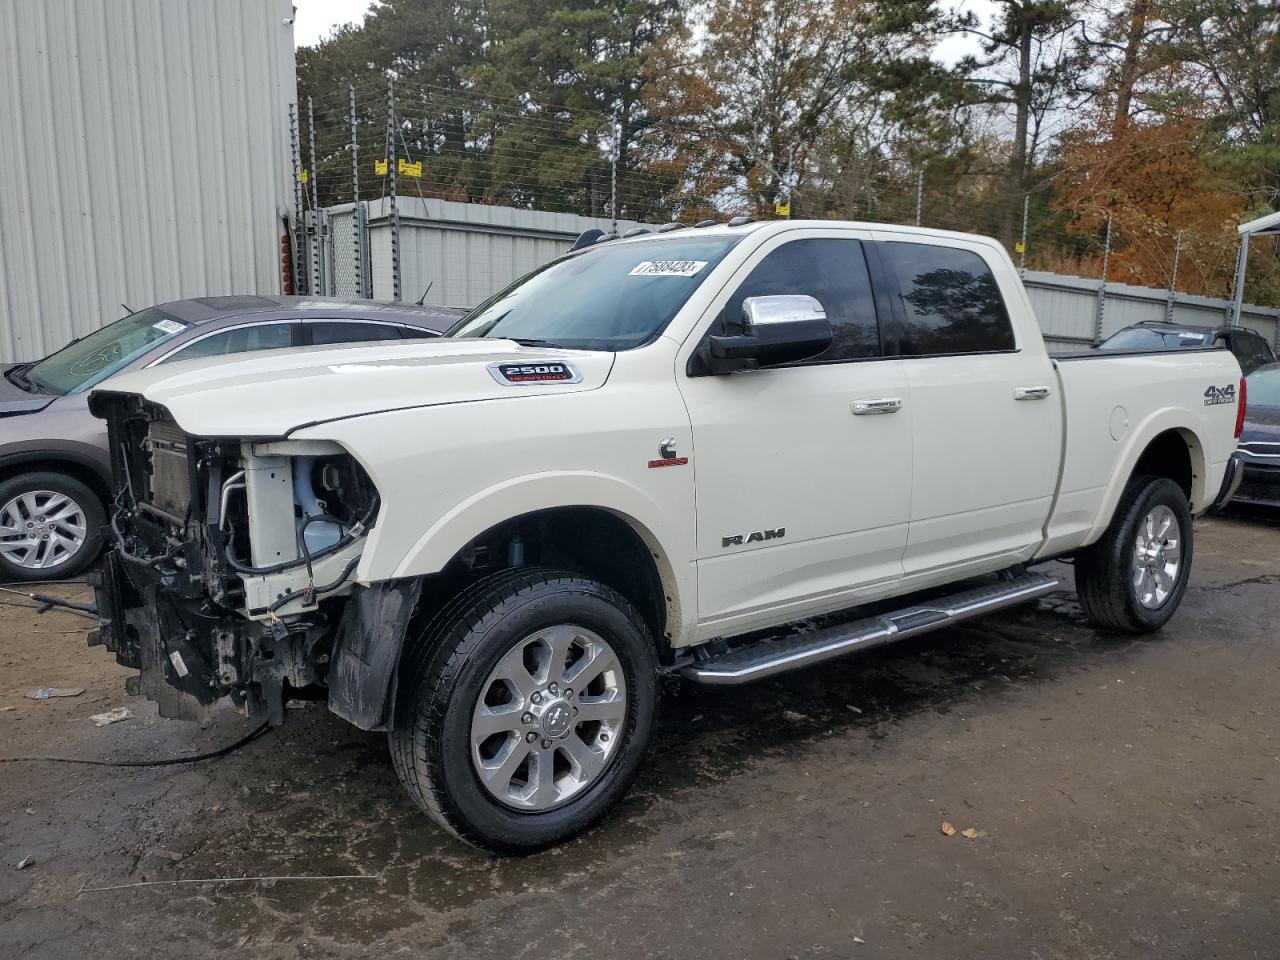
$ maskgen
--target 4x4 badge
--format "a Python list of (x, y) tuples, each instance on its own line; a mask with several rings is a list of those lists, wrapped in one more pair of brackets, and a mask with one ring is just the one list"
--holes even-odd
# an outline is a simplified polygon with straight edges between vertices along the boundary
[(663, 438), (658, 447), (659, 458), (648, 462), (648, 468), (655, 468), (688, 464), (688, 457), (678, 456), (675, 438)]
[(1229, 384), (1223, 387), (1211, 385), (1204, 391), (1204, 406), (1234, 403), (1236, 399), (1236, 384)]

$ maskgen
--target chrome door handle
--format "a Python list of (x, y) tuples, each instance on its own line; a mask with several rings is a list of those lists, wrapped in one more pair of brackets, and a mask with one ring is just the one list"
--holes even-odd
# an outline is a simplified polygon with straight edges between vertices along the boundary
[(1047, 386), (1025, 386), (1014, 388), (1014, 399), (1020, 401), (1046, 399), (1051, 395), (1051, 389)]
[(851, 406), (853, 415), (857, 416), (890, 414), (899, 411), (903, 405), (903, 401), (899, 398), (885, 397), (855, 399)]

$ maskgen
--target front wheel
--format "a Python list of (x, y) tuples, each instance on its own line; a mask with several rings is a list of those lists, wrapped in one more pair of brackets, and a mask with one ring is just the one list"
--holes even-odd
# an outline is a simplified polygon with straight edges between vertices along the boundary
[(632, 605), (606, 585), (568, 573), (535, 568), (502, 573), (474, 584), (442, 609), (412, 645), (400, 679), (397, 719), (389, 738), (393, 762), (402, 783), (420, 807), (459, 838), (499, 853), (529, 852), (561, 842), (594, 823), (623, 795), (638, 771), (652, 727), (657, 700), (656, 661), (648, 631)]
[(1085, 615), (1096, 625), (1121, 632), (1146, 633), (1160, 629), (1173, 616), (1186, 590), (1193, 555), (1194, 537), (1192, 519), (1185, 494), (1177, 484), (1166, 478), (1140, 477), (1131, 481), (1103, 538), (1075, 557), (1076, 588)]
[(102, 542), (103, 508), (96, 494), (78, 479), (56, 472), (38, 471), (14, 476), (0, 483), (0, 581), (34, 581), (60, 579), (77, 575), (92, 563), (99, 551)]

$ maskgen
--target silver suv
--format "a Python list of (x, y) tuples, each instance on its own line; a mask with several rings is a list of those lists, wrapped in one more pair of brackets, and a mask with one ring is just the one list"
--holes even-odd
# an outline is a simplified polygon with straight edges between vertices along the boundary
[(75, 341), (40, 361), (9, 366), (0, 381), (0, 580), (29, 581), (75, 576), (93, 561), (100, 545), (110, 473), (105, 424), (88, 413), (88, 391), (115, 373), (195, 358), (292, 347), (432, 337), (452, 326), (464, 311), (441, 307), (254, 295), (210, 297), (176, 301), (140, 310)]

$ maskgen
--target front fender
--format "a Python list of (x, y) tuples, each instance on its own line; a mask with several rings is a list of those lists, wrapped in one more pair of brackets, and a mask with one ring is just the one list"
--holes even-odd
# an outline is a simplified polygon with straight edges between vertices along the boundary
[[(634, 529), (652, 553), (669, 598), (669, 623), (682, 629), (695, 608), (696, 575), (693, 564), (672, 564), (666, 545), (679, 544), (692, 537), (692, 530), (680, 528), (648, 493), (622, 479), (588, 471), (552, 471), (511, 478), (478, 490), (443, 514), (423, 532), (405, 555), (399, 558), (379, 557), (376, 549), (367, 570), (359, 570), (360, 580), (399, 579), (439, 573), (465, 545), (496, 525), (521, 516), (558, 507), (594, 507), (613, 513)], [(690, 542), (686, 556), (694, 555)]]

